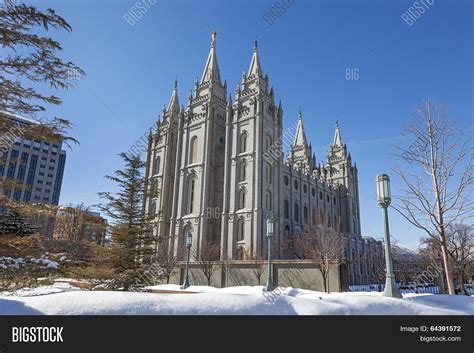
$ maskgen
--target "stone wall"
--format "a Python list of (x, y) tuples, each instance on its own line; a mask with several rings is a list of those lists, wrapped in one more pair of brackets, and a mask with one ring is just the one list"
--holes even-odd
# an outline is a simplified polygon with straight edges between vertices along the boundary
[[(275, 286), (284, 287), (291, 287), (307, 289), (318, 291), (324, 291), (322, 276), (320, 271), (314, 263), (307, 261), (275, 260), (273, 263), (273, 273)], [(252, 261), (233, 261), (228, 264), (218, 263), (211, 279), (211, 286), (218, 287), (243, 286), (254, 286), (259, 285), (255, 269), (258, 268)], [(198, 264), (190, 263), (189, 278), (191, 285), (208, 285), (207, 280), (200, 269)], [(329, 289), (333, 292), (341, 292), (341, 284), (339, 266), (332, 266), (329, 278)], [(179, 284), (183, 283), (185, 264), (181, 262), (174, 271), (170, 279), (170, 284)], [(267, 266), (265, 265), (260, 280), (260, 285), (265, 285), (267, 280)]]

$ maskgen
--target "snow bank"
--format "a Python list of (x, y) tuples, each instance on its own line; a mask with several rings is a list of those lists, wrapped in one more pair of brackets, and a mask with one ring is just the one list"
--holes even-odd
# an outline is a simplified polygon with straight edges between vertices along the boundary
[[(57, 315), (474, 315), (474, 297), (416, 294), (406, 295), (404, 299), (387, 298), (376, 292), (325, 293), (295, 288), (277, 289), (271, 297), (262, 295), (262, 286), (219, 288), (200, 286), (192, 286), (187, 289), (187, 293), (173, 294), (163, 293), (163, 291), (182, 291), (176, 284), (150, 287), (162, 293), (151, 293), (69, 290), (63, 287), (59, 292), (50, 287), (50, 292), (40, 287), (27, 294), (11, 296), (0, 295), (0, 315), (32, 315), (36, 314)], [(41, 295), (34, 294), (39, 291)]]

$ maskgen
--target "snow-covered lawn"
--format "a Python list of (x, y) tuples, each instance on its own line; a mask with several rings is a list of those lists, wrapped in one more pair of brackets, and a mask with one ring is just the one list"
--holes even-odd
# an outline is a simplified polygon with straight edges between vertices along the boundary
[[(42, 287), (15, 293), (0, 293), (0, 315), (33, 315), (37, 314), (56, 315), (209, 315), (474, 315), (474, 297), (421, 294), (406, 294), (403, 299), (384, 298), (377, 292), (324, 293), (301, 289), (289, 288), (278, 290), (270, 297), (262, 295), (262, 286), (219, 288), (200, 286), (192, 286), (187, 289), (188, 294), (150, 293), (77, 290), (64, 285), (57, 285)], [(150, 289), (162, 291), (181, 291), (177, 285), (154, 286)]]

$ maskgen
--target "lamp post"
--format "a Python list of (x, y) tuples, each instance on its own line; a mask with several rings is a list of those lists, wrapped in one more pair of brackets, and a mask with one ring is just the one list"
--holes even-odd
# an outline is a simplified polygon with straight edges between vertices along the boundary
[(266, 291), (273, 291), (275, 288), (273, 282), (273, 277), (272, 256), (272, 243), (274, 235), (274, 222), (273, 220), (270, 216), (267, 220), (267, 236), (268, 258), (268, 274), (267, 283), (263, 290)]
[(385, 296), (397, 298), (403, 298), (397, 286), (393, 268), (390, 240), (388, 217), (388, 208), (391, 202), (390, 183), (389, 175), (383, 174), (378, 176), (376, 180), (377, 190), (377, 202), (382, 209), (384, 224), (384, 240), (385, 248), (386, 270), (386, 282), (383, 295)]
[(187, 255), (187, 259), (185, 269), (185, 275), (183, 284), (181, 287), (181, 289), (185, 289), (189, 287), (190, 286), (189, 281), (189, 269), (190, 253), (192, 245), (192, 234), (190, 233), (188, 233), (186, 239)]

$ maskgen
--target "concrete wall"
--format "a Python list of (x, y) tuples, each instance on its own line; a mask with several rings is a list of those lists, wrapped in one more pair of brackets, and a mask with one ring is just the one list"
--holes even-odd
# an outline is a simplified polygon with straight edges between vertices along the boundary
[[(273, 269), (274, 283), (280, 287), (291, 287), (307, 289), (318, 291), (324, 291), (322, 276), (320, 271), (315, 264), (309, 261), (303, 261), (277, 260), (273, 262)], [(216, 269), (211, 278), (211, 286), (218, 287), (243, 286), (252, 286), (259, 285), (257, 277), (255, 273), (255, 264), (251, 261), (234, 261), (229, 264), (224, 264), (220, 263), (216, 265)], [(189, 278), (191, 285), (207, 285), (207, 279), (199, 268), (198, 264), (190, 263)], [(329, 279), (329, 289), (333, 292), (341, 292), (341, 286), (340, 274), (338, 265), (331, 268)], [(169, 283), (174, 284), (182, 284), (184, 277), (184, 272), (185, 264), (181, 262), (173, 272)], [(265, 265), (260, 280), (260, 285), (265, 285), (267, 280), (267, 266)]]

